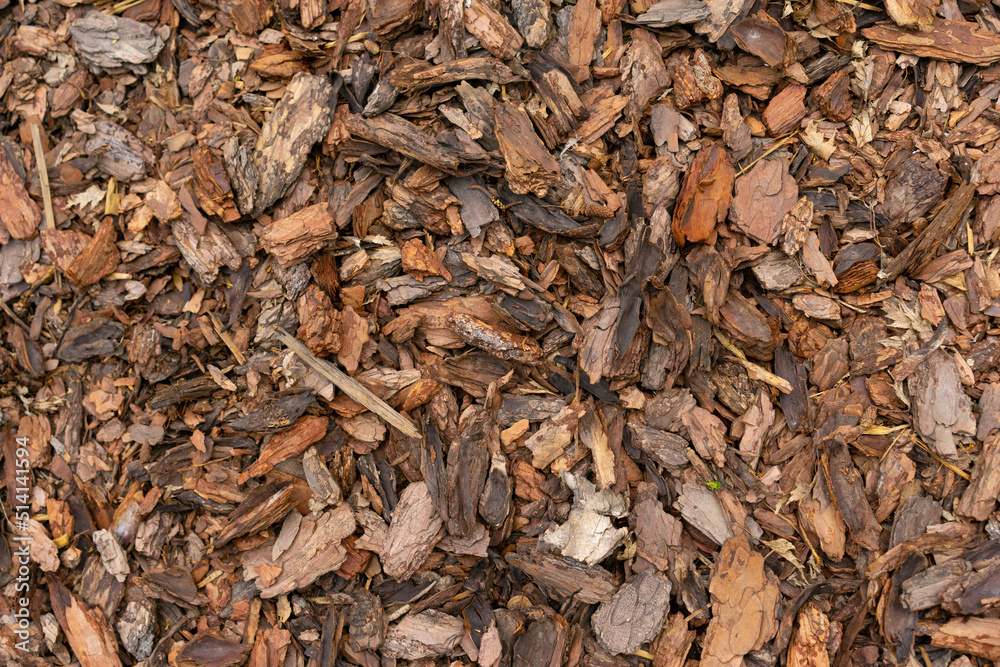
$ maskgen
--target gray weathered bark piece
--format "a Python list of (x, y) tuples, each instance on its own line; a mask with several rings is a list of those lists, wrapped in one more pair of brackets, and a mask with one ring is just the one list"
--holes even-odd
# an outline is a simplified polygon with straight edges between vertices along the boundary
[(632, 653), (644, 643), (652, 640), (660, 630), (669, 610), (670, 581), (651, 570), (646, 570), (620, 588), (610, 602), (602, 603), (593, 617), (592, 621), (599, 643), (612, 654)]
[(665, 28), (680, 24), (690, 24), (707, 18), (712, 14), (709, 6), (701, 0), (663, 0), (651, 6), (645, 13), (640, 15), (635, 19), (637, 23), (646, 27), (659, 28)]
[(144, 64), (153, 61), (163, 48), (164, 42), (149, 26), (134, 20), (118, 16), (113, 16), (97, 11), (89, 11), (81, 18), (71, 23), (69, 29), (75, 43), (76, 50), (93, 73), (99, 74), (103, 71), (110, 73), (120, 73), (127, 70), (142, 75), (147, 71)]
[(909, 386), (912, 397), (914, 424), (917, 431), (938, 454), (948, 459), (955, 459), (958, 455), (957, 442), (976, 434), (976, 421), (972, 412), (970, 399), (964, 392), (955, 361), (946, 351), (936, 350), (917, 369), (909, 379)]

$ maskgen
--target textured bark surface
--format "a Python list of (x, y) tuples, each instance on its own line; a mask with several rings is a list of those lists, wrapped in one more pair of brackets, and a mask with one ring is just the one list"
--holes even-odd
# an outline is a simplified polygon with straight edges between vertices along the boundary
[(956, 511), (960, 514), (982, 522), (987, 519), (996, 507), (998, 498), (1000, 494), (1000, 434), (993, 432), (985, 440), (973, 466), (970, 483), (965, 492), (956, 504)]
[(0, 211), (0, 242), (7, 243), (11, 238), (20, 239), (28, 239), (34, 235), (41, 221), (41, 211), (34, 201), (30, 199), (24, 185), (23, 173), (19, 173), (3, 151), (0, 151), (0, 199), (4, 204)]
[[(319, 514), (312, 514), (304, 518), (293, 541), (278, 557), (274, 559), (272, 545), (268, 545), (243, 553), (242, 561), (247, 581), (255, 580), (263, 599), (273, 598), (310, 584), (321, 576), (338, 568), (346, 560), (347, 552), (340, 542), (354, 531), (356, 524), (350, 506), (342, 505), (335, 509)], [(327, 545), (319, 550), (316, 545)]]
[(610, 601), (600, 604), (592, 619), (598, 640), (605, 649), (614, 655), (632, 652), (655, 637), (669, 612), (670, 583), (665, 577), (647, 570), (622, 586)]
[(386, 635), (384, 649), (391, 655), (408, 660), (437, 657), (449, 653), (459, 642), (465, 629), (461, 619), (437, 611), (431, 610), (405, 617), (402, 621), (390, 628)]
[[(934, 17), (928, 32), (914, 32), (902, 27), (887, 25), (872, 27), (861, 31), (864, 36), (884, 49), (946, 61), (970, 63), (984, 65), (993, 63), (1000, 59), (1000, 37), (965, 21), (952, 21)], [(922, 19), (926, 26), (926, 18)]]
[(69, 33), (73, 38), (76, 51), (93, 72), (121, 73), (128, 70), (141, 75), (147, 70), (144, 64), (153, 61), (165, 45), (162, 39), (150, 26), (131, 19), (95, 11), (91, 11), (69, 24)]
[(773, 575), (764, 569), (764, 558), (753, 549), (745, 536), (739, 535), (726, 541), (717, 557), (709, 589), (713, 606), (713, 615), (709, 625), (703, 650), (702, 661), (707, 667), (742, 664), (744, 655), (759, 648), (774, 636), (777, 629), (775, 609), (779, 599), (778, 587)]
[(688, 242), (700, 242), (714, 244), (716, 237), (716, 225), (724, 221), (729, 212), (735, 174), (727, 150), (716, 144), (712, 144), (699, 153), (684, 179), (673, 214), (673, 234), (678, 244), (682, 246)]
[(324, 247), (326, 243), (335, 239), (338, 233), (334, 223), (334, 218), (325, 204), (318, 204), (299, 211), (289, 216), (273, 222), (261, 236), (261, 244), (277, 258), (278, 262), (284, 267), (288, 267), (312, 255)]
[(971, 402), (962, 389), (959, 373), (954, 357), (939, 350), (930, 354), (908, 379), (913, 398), (914, 425), (917, 431), (943, 458), (954, 459), (958, 457), (958, 446), (961, 441), (976, 434), (976, 421), (972, 411)]
[(253, 152), (252, 160), (258, 180), (252, 209), (243, 213), (259, 214), (276, 202), (297, 178), (313, 145), (327, 134), (331, 120), (330, 100), (333, 89), (327, 78), (302, 73), (295, 76), (289, 84), (284, 94), (262, 128)]
[(761, 160), (752, 170), (735, 180), (735, 190), (729, 215), (735, 227), (752, 238), (766, 244), (772, 244), (776, 241), (784, 219), (799, 199), (798, 188), (794, 180), (788, 173), (786, 165), (776, 160)]
[(426, 483), (420, 482), (409, 486), (404, 490), (393, 512), (393, 517), (380, 554), (383, 568), (388, 575), (400, 581), (408, 578), (423, 565), (437, 541), (443, 536), (444, 523), (436, 511)]
[(561, 182), (561, 169), (559, 164), (547, 150), (535, 132), (530, 119), (523, 109), (512, 105), (501, 104), (496, 107), (495, 130), (498, 142), (506, 163), (506, 176), (510, 189), (516, 194), (525, 194), (530, 192), (543, 197), (551, 186)]

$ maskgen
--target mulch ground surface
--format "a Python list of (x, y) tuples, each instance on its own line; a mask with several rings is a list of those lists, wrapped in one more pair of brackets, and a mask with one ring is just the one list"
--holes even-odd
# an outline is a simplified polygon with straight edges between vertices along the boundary
[(0, 664), (23, 667), (691, 667), (983, 667), (1000, 659), (1000, 32), (998, 9), (980, 0), (361, 0), (0, 0), (0, 448), (5, 516), (0, 544)]

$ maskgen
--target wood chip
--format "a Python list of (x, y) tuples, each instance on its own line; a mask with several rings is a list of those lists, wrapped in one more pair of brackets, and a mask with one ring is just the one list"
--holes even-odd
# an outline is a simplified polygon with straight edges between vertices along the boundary
[(764, 558), (753, 549), (744, 535), (738, 535), (726, 541), (717, 557), (709, 589), (713, 607), (702, 659), (707, 665), (740, 665), (746, 654), (759, 648), (777, 632), (776, 608), (780, 597), (774, 575), (764, 569)]

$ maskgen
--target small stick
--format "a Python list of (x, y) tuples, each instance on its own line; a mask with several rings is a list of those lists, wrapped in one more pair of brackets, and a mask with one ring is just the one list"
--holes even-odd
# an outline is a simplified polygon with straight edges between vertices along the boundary
[(344, 373), (334, 365), (313, 355), (306, 346), (281, 328), (276, 328), (275, 332), (280, 339), (308, 365), (321, 374), (349, 397), (380, 417), (389, 424), (410, 437), (421, 438), (421, 433), (411, 422), (357, 381)]
[(40, 129), (38, 123), (31, 123), (31, 130), (33, 143), (42, 192), (46, 224), (46, 228), (51, 229), (55, 229), (54, 215), (52, 203), (51, 193), (46, 164), (41, 138)]
[(231, 335), (223, 329), (213, 313), (209, 310), (208, 314), (213, 327), (220, 338), (229, 349), (239, 364), (242, 365), (246, 363), (246, 359), (235, 345)]

